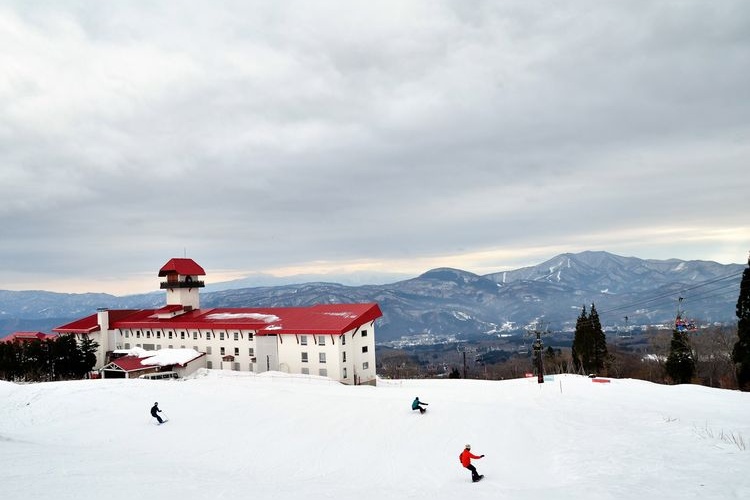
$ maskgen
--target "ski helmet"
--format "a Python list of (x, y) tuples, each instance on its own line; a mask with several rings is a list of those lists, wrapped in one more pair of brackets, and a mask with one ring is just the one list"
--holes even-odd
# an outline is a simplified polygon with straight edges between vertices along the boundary
[(465, 447), (465, 449), (471, 449), (471, 445), (470, 444), (466, 444)]

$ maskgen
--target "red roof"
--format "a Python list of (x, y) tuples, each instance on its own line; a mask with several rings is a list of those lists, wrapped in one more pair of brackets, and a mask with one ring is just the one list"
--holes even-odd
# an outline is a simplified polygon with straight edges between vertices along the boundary
[(19, 331), (11, 334), (0, 340), (0, 342), (12, 342), (16, 340), (21, 341), (46, 340), (58, 337), (52, 334), (46, 334), (42, 332)]
[[(52, 332), (63, 333), (86, 333), (86, 334), (95, 332), (100, 330), (98, 323), (98, 316), (96, 313), (91, 315), (53, 329)], [(110, 327), (112, 327), (113, 323), (123, 318), (138, 312), (137, 310), (109, 310), (109, 317)]]
[(205, 276), (205, 272), (204, 269), (191, 259), (187, 258), (171, 258), (160, 270), (158, 276), (163, 277), (174, 273), (185, 276), (190, 275), (194, 275)]
[(310, 333), (327, 334), (342, 334), (372, 321), (382, 316), (379, 306), (373, 302), (363, 304), (322, 304), (309, 307), (267, 308), (220, 308), (193, 310), (177, 317), (160, 319), (156, 317), (153, 310), (141, 310), (128, 315), (117, 321), (110, 320), (110, 326), (114, 328), (145, 329), (149, 328), (192, 329), (231, 329), (254, 330), (260, 335)]
[[(363, 304), (321, 304), (308, 307), (266, 308), (216, 308), (192, 310), (178, 316), (167, 318), (158, 318), (158, 312), (170, 308), (135, 310), (109, 310), (110, 328), (129, 329), (221, 329), (254, 330), (259, 335), (292, 334), (306, 333), (315, 334), (341, 334), (371, 322), (383, 315), (377, 303), (365, 303)], [(99, 330), (95, 314), (53, 329), (55, 333), (91, 333)]]
[(135, 356), (123, 356), (112, 361), (111, 364), (114, 364), (123, 370), (127, 372), (136, 371), (145, 369), (154, 368), (154, 366), (146, 365), (142, 365), (141, 362), (144, 359), (148, 359), (148, 357), (142, 358)]

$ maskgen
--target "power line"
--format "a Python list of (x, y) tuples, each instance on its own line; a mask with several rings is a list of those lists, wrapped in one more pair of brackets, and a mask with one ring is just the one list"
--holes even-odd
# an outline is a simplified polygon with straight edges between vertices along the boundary
[[(739, 277), (745, 272), (743, 271), (710, 279), (688, 287), (680, 287), (679, 290), (673, 290), (625, 304), (597, 311), (597, 316), (608, 315), (619, 311), (626, 312), (638, 307), (653, 303), (660, 303), (665, 302), (665, 299), (674, 300), (676, 294), (684, 298), (687, 294), (684, 292), (697, 290), (713, 284), (720, 284), (720, 286), (695, 294), (690, 294), (689, 298), (693, 300), (709, 298), (716, 296), (721, 296), (727, 294), (736, 287), (739, 288), (739, 282), (732, 282), (728, 281)], [(725, 292), (713, 293), (726, 288)], [(588, 317), (585, 321), (591, 321)], [(719, 283), (726, 281), (726, 283), (721, 284)]]

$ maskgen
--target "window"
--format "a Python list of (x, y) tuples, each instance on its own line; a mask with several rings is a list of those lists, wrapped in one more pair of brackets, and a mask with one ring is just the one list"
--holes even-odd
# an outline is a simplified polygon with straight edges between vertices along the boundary
[(368, 351), (368, 346), (363, 346), (362, 349), (362, 353), (367, 353)]
[(181, 331), (180, 334), (180, 338), (184, 340), (186, 336), (184, 331)]
[(173, 333), (174, 332), (170, 331), (168, 333), (168, 338), (171, 339), (173, 338)]
[(146, 333), (146, 338), (151, 338), (151, 332), (149, 331), (147, 332)]
[(238, 363), (234, 363), (233, 366), (233, 370), (236, 371), (240, 371), (240, 364)]
[(361, 337), (367, 337), (367, 330), (362, 330), (361, 335)]
[(342, 354), (343, 358), (342, 361), (345, 362), (346, 362), (346, 352), (343, 352)]
[(240, 354), (239, 349), (240, 348), (236, 347), (234, 349), (234, 354), (235, 356), (239, 356)]
[(130, 349), (130, 343), (125, 343), (124, 346), (125, 349)]
[(137, 332), (136, 330), (136, 338), (140, 338), (141, 334), (142, 333), (138, 330)]
[(362, 366), (363, 368), (363, 370), (367, 370), (369, 368), (369, 364), (368, 362), (364, 362)]
[(346, 345), (346, 334), (345, 334), (341, 336), (341, 345)]
[(213, 368), (212, 367), (212, 363), (211, 361), (207, 361), (206, 363), (206, 367), (209, 369)]
[(125, 331), (125, 338), (129, 338), (129, 331)]
[(301, 370), (301, 373), (307, 375), (309, 375), (309, 368), (305, 367), (304, 366)]
[(196, 340), (197, 340), (198, 336), (198, 333), (197, 332), (193, 332), (193, 339)]
[(345, 366), (343, 369), (343, 378), (347, 378), (347, 369)]
[(308, 361), (308, 353), (306, 352), (302, 352), (301, 355), (301, 362), (303, 363), (307, 363)]
[(233, 335), (234, 341), (238, 341), (239, 339), (239, 333), (235, 332)]
[(207, 340), (211, 338), (211, 332), (206, 332), (206, 338)]
[(319, 336), (318, 339), (318, 345), (323, 346), (325, 346), (325, 337), (323, 336)]
[(224, 332), (220, 332), (219, 336), (219, 340), (224, 340)]
[(248, 332), (248, 340), (253, 340), (253, 332)]
[(308, 345), (307, 336), (305, 335), (301, 335), (300, 338), (300, 344), (304, 346)]
[(160, 339), (161, 337), (161, 332), (157, 332), (156, 334), (156, 338)]
[(157, 344), (156, 347), (157, 350), (160, 350), (161, 349), (161, 345), (159, 344)]
[(211, 355), (212, 354), (212, 350), (211, 346), (207, 346), (206, 349), (206, 353), (207, 355)]
[(168, 344), (168, 348), (171, 349), (173, 348), (173, 345), (170, 344), (169, 346)]
[(320, 354), (319, 352), (319, 362), (322, 363), (326, 363), (326, 353), (321, 352)]
[(323, 368), (322, 367), (319, 371), (319, 375), (322, 376), (326, 377), (327, 375), (327, 369)]
[(220, 355), (223, 356), (225, 355), (225, 347), (220, 347)]
[[(196, 351), (198, 351), (198, 347), (194, 345), (194, 346), (191, 347)], [(171, 346), (170, 347), (171, 349)]]
[(249, 356), (254, 356), (254, 348), (249, 348)]

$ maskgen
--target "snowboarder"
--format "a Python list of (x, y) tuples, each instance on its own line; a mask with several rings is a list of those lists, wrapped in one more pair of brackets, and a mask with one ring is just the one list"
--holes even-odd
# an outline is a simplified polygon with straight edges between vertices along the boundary
[(150, 411), (151, 415), (155, 418), (156, 418), (159, 424), (161, 424), (165, 421), (157, 414), (162, 411), (158, 408), (158, 402), (155, 402), (153, 406)]
[(476, 469), (471, 463), (471, 459), (479, 459), (484, 457), (486, 455), (473, 455), (470, 450), (471, 450), (471, 444), (466, 444), (464, 449), (459, 458), (462, 466), (470, 470), (472, 474), (472, 482), (476, 482), (482, 479), (484, 476), (478, 474)]
[(412, 404), (412, 410), (419, 410), (421, 414), (425, 413), (426, 409), (421, 406), (424, 405), (428, 405), (428, 403), (422, 402), (420, 401), (418, 397), (415, 397), (415, 398)]

